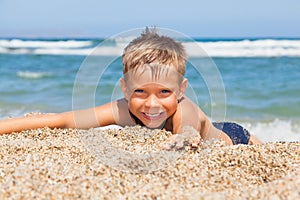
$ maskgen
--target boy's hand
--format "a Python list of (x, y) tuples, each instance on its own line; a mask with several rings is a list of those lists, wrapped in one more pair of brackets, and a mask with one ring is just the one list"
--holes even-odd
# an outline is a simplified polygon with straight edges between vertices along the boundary
[(168, 138), (167, 142), (163, 143), (161, 147), (164, 150), (182, 150), (184, 147), (189, 146), (194, 147), (198, 147), (201, 141), (201, 137), (197, 130), (190, 126), (185, 126), (184, 128), (183, 126), (181, 133), (173, 135), (172, 136)]

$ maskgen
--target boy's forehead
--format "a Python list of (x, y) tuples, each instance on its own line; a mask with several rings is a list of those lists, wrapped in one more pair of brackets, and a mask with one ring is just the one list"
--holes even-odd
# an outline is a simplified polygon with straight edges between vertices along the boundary
[(161, 86), (162, 87), (173, 88), (177, 86), (178, 86), (180, 74), (175, 70), (170, 70), (162, 71), (155, 73), (155, 71), (148, 69), (140, 69), (142, 70), (129, 71), (126, 75), (127, 85), (133, 88), (143, 87), (143, 86), (154, 83)]

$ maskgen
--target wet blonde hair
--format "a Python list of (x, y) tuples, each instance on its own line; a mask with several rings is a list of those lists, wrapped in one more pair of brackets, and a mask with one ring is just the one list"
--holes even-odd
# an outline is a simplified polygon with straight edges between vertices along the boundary
[[(166, 66), (174, 68), (183, 78), (186, 68), (186, 53), (184, 48), (182, 44), (176, 41), (169, 37), (165, 36), (158, 35), (156, 28), (149, 29), (148, 26), (143, 33), (137, 38), (130, 42), (124, 50), (122, 57), (123, 65), (123, 72), (124, 76), (127, 72), (142, 67), (153, 66), (152, 64), (159, 66)], [(155, 70), (160, 72), (161, 70)]]

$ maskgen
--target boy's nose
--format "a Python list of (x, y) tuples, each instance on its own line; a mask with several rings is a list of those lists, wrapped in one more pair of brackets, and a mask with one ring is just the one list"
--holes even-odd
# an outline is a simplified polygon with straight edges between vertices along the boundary
[(154, 96), (156, 95), (151, 95), (146, 99), (145, 106), (148, 107), (158, 107), (159, 105), (159, 103), (157, 97)]

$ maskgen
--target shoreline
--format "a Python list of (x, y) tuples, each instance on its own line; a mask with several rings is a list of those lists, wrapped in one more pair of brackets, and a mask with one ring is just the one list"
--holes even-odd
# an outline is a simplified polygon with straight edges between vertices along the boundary
[[(300, 197), (300, 142), (272, 142), (261, 145), (245, 145), (225, 146), (221, 142), (215, 141), (204, 142), (201, 146), (196, 149), (187, 148), (178, 154), (161, 153), (158, 149), (159, 144), (167, 139), (169, 133), (165, 131), (149, 130), (139, 127), (126, 127), (122, 129), (93, 130), (53, 129), (45, 128), (0, 136), (1, 143), (0, 166), (0, 198), (11, 199), (30, 198), (79, 199), (96, 198), (100, 199), (107, 198), (120, 198), (139, 199), (143, 198), (182, 199), (213, 199), (217, 198), (226, 199), (295, 199)], [(122, 153), (118, 158), (115, 152)], [(107, 159), (103, 159), (106, 155)]]

